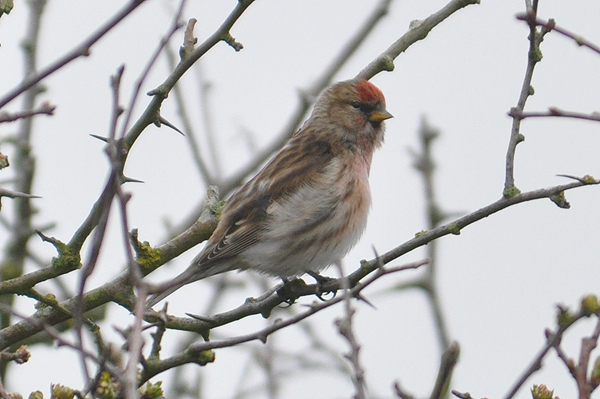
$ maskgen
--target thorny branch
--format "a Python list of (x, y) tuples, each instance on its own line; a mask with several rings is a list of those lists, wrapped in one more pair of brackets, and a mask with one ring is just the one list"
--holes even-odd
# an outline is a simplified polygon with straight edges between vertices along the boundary
[[(419, 233), (416, 237), (370, 261), (365, 261), (358, 270), (347, 276), (353, 286), (363, 278), (377, 269), (379, 264), (387, 264), (401, 256), (440, 237), (451, 234), (459, 234), (461, 229), (475, 222), (516, 204), (533, 200), (553, 197), (565, 191), (586, 185), (598, 185), (600, 181), (591, 179), (573, 182), (553, 187), (522, 193), (508, 199), (504, 198), (454, 221), (431, 230)], [(209, 321), (170, 317), (167, 318), (167, 328), (205, 333), (211, 329), (248, 316), (258, 314), (268, 315), (272, 309), (287, 300), (272, 292), (266, 294), (261, 298), (246, 303), (232, 311), (210, 317)], [(31, 323), (25, 320), (10, 326), (0, 331), (0, 350), (18, 342), (40, 331), (38, 326), (40, 321), (52, 325), (69, 319), (69, 317), (52, 309), (40, 309), (30, 317), (36, 323)], [(111, 301), (116, 302), (133, 311), (134, 302), (130, 292), (127, 273), (116, 279), (87, 293), (83, 300), (83, 307), (86, 311)], [(194, 241), (200, 237), (208, 238), (215, 226), (216, 219), (207, 215), (206, 219), (202, 219), (190, 229), (162, 246), (156, 248), (162, 256), (158, 263), (162, 264), (195, 245)], [(317, 289), (328, 291), (339, 290), (339, 281), (333, 280), (320, 286), (310, 285), (295, 287), (294, 297), (314, 295)], [(61, 303), (62, 307), (72, 310), (74, 299), (70, 299)], [(153, 316), (147, 321), (158, 321)], [(6, 283), (0, 283), (0, 287)]]
[[(126, 132), (127, 123), (124, 124), (123, 137), (118, 139), (112, 133), (109, 141), (109, 150), (115, 150), (113, 161), (119, 166), (113, 168), (115, 177), (106, 184), (105, 189), (84, 223), (68, 245), (77, 252), (95, 227), (99, 231), (110, 203), (117, 194), (121, 200), (123, 221), (127, 222), (125, 207), (127, 197), (120, 189), (120, 185), (125, 179), (122, 173), (122, 167), (134, 142), (148, 125), (160, 121), (159, 109), (162, 102), (178, 80), (194, 62), (219, 41), (223, 40), (237, 50), (243, 48), (229, 33), (231, 27), (252, 1), (240, 1), (235, 9), (217, 32), (198, 47), (185, 56), (164, 83), (149, 94), (154, 96), (140, 119)], [(335, 280), (320, 288), (335, 290), (346, 286), (349, 295), (358, 295), (362, 289), (383, 275), (403, 268), (386, 269), (381, 266), (416, 248), (447, 234), (459, 234), (461, 229), (481, 219), (512, 205), (535, 199), (547, 198), (564, 205), (563, 191), (586, 185), (598, 185), (600, 181), (587, 176), (575, 182), (525, 193), (512, 193), (492, 204), (443, 226), (433, 227), (400, 246), (370, 262), (366, 262), (346, 279)], [(114, 280), (86, 294), (81, 288), (79, 297), (69, 299), (54, 307), (43, 308), (30, 317), (0, 332), (0, 346), (4, 348), (38, 332), (44, 331), (56, 338), (50, 326), (71, 318), (74, 311), (81, 314), (85, 311), (111, 301), (116, 302), (131, 310), (144, 301), (136, 301), (133, 295), (130, 269)], [(245, 336), (193, 345), (183, 355), (161, 361), (154, 359), (146, 360), (144, 379), (176, 365), (192, 361), (188, 356), (198, 359), (198, 354), (211, 349), (233, 345), (252, 340), (266, 340), (270, 334), (309, 316), (344, 299), (342, 295), (329, 301), (311, 306), (309, 310), (252, 334)], [(203, 319), (186, 319), (163, 315), (167, 321), (165, 327), (204, 333), (213, 328), (252, 314), (268, 315), (273, 307), (289, 299), (274, 291), (266, 294), (255, 302), (250, 302), (230, 312)], [(380, 71), (393, 69), (393, 60), (412, 43), (423, 38), (435, 26), (454, 11), (479, 1), (454, 0), (442, 10), (418, 24), (358, 76), (370, 78)], [(216, 222), (216, 218), (212, 215), (157, 249), (160, 254), (160, 260), (143, 269), (144, 274), (148, 273), (209, 235)], [(71, 60), (87, 54), (91, 45), (101, 36), (76, 50), (73, 58), (61, 65), (63, 59), (23, 83), (26, 90)], [(18, 278), (18, 282), (29, 287), (53, 274), (48, 270), (41, 270)], [(298, 287), (291, 298), (315, 294), (316, 288), (313, 284)], [(18, 293), (23, 291), (23, 285), (18, 286), (10, 280), (0, 284), (0, 291)], [(231, 189), (244, 177), (227, 180), (225, 187)], [(303, 110), (295, 120), (300, 120), (309, 107), (307, 100)], [(131, 11), (144, 0), (130, 2)], [(0, 100), (9, 102), (23, 91)], [(96, 355), (81, 353), (100, 364)], [(128, 264), (137, 270), (131, 255)], [(83, 350), (83, 346), (79, 343), (72, 346), (78, 350)], [(138, 307), (136, 316), (142, 311)]]
[[(297, 323), (305, 319), (314, 314), (345, 300), (346, 296), (340, 295), (330, 300), (311, 304), (308, 310), (292, 316), (284, 320), (277, 320), (274, 324), (253, 333), (241, 336), (215, 341), (211, 341), (193, 344), (185, 351), (170, 358), (153, 363), (145, 362), (143, 376), (142, 380), (144, 381), (165, 370), (174, 366), (190, 362), (190, 356), (197, 359), (198, 355), (203, 354), (214, 349), (228, 347), (237, 345), (241, 343), (257, 340), (265, 343), (269, 335), (284, 328)], [(355, 297), (359, 295), (361, 291), (383, 276), (388, 274), (417, 268), (425, 264), (426, 260), (402, 266), (387, 268), (381, 267), (367, 279), (363, 282), (351, 286), (352, 288), (348, 290), (348, 295)], [(206, 323), (206, 320), (195, 320), (200, 323)], [(340, 280), (348, 281), (344, 277)], [(163, 321), (165, 315), (161, 315)], [(168, 317), (170, 321), (173, 318)]]
[(125, 136), (129, 126), (129, 122), (133, 116), (133, 110), (143, 85), (151, 70), (157, 62), (159, 56), (167, 46), (173, 36), (182, 26), (180, 21), (186, 1), (187, 0), (181, 0), (178, 10), (173, 19), (171, 26), (165, 36), (161, 40), (153, 55), (150, 58), (146, 66), (140, 75), (139, 79), (137, 80), (122, 124), (121, 137)]
[[(160, 123), (161, 118), (159, 112), (162, 103), (176, 83), (193, 64), (197, 60), (220, 41), (247, 8), (252, 4), (253, 0), (245, 0), (237, 3), (234, 9), (215, 33), (214, 33), (177, 65), (173, 71), (160, 86), (149, 93), (152, 97), (150, 102), (140, 117), (123, 137), (118, 139), (115, 144), (118, 148), (119, 162), (124, 165), (130, 150), (134, 143), (147, 126), (154, 123)], [(114, 177), (112, 173), (102, 193), (92, 208), (88, 216), (74, 235), (68, 246), (78, 251), (93, 229), (98, 225), (99, 219), (106, 205), (115, 196), (114, 185)]]

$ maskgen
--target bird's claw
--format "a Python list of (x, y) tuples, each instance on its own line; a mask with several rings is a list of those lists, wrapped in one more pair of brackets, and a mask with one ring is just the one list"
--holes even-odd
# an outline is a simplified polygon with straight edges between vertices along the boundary
[(336, 297), (337, 291), (333, 290), (324, 289), (323, 287), (329, 283), (338, 280), (335, 278), (321, 275), (315, 272), (309, 271), (306, 273), (315, 279), (316, 283), (315, 296), (322, 301), (328, 300), (327, 298), (323, 298), (323, 294), (332, 294), (331, 300)]

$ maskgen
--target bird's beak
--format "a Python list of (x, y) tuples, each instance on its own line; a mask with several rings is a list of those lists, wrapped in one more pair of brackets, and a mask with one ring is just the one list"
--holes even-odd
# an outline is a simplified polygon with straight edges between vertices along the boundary
[(385, 120), (394, 117), (387, 110), (383, 109), (384, 110), (374, 110), (369, 116), (369, 121), (372, 122), (381, 122)]

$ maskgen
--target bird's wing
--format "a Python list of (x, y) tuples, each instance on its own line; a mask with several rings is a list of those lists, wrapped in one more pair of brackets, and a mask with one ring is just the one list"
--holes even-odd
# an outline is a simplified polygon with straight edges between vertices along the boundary
[(295, 135), (288, 143), (256, 176), (234, 193), (223, 210), (220, 222), (204, 249), (194, 260), (194, 264), (209, 264), (215, 261), (235, 256), (258, 242), (269, 221), (267, 209), (273, 202), (283, 201), (290, 196), (297, 190), (316, 180), (334, 156), (329, 143), (322, 141), (307, 140), (301, 135)]

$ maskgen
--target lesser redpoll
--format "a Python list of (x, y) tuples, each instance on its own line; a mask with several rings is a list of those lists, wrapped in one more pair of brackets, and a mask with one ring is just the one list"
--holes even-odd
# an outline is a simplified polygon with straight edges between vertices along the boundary
[(386, 110), (384, 96), (376, 86), (365, 80), (351, 80), (335, 84), (324, 91), (317, 99), (311, 116), (264, 168), (232, 195), (223, 209), (219, 223), (202, 251), (182, 274), (163, 286), (148, 300), (147, 305), (152, 306), (182, 286), (213, 275), (237, 269), (247, 269), (282, 278), (289, 278), (309, 272), (316, 273), (344, 257), (357, 242), (365, 229), (371, 199), (368, 179), (373, 151), (382, 144), (384, 133), (383, 121), (393, 116)]

